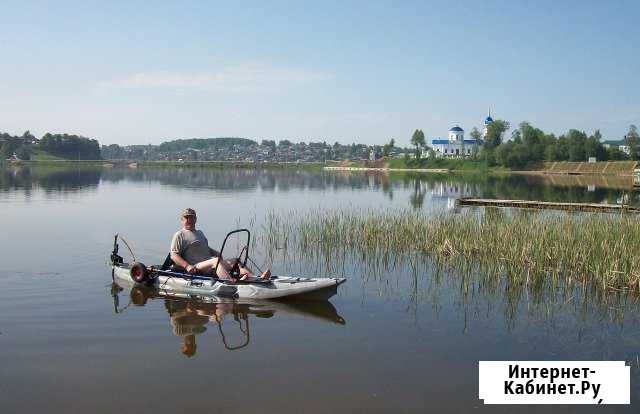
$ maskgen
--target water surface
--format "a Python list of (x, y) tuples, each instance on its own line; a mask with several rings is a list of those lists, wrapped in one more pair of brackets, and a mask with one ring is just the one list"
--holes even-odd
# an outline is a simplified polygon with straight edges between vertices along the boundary
[[(632, 367), (632, 407), (602, 407), (606, 411), (634, 412), (640, 393), (638, 387), (640, 343), (640, 307), (636, 298), (624, 295), (602, 298), (583, 291), (525, 291), (472, 271), (463, 273), (418, 260), (402, 260), (388, 268), (356, 255), (338, 258), (332, 263), (294, 251), (268, 258), (265, 247), (258, 242), (253, 254), (258, 265), (271, 265), (276, 273), (343, 276), (349, 280), (329, 302), (313, 303), (220, 304), (169, 299), (150, 292), (112, 287), (108, 256), (116, 231), (130, 242), (138, 260), (151, 263), (163, 260), (172, 234), (179, 228), (178, 213), (188, 205), (199, 212), (198, 225), (216, 248), (228, 230), (247, 226), (257, 235), (268, 211), (303, 211), (328, 208), (404, 208), (456, 214), (452, 201), (459, 196), (497, 197), (579, 202), (638, 203), (637, 195), (625, 179), (592, 180), (555, 177), (456, 175), (329, 173), (298, 170), (29, 168), (0, 168), (0, 224), (5, 235), (0, 244), (4, 264), (0, 273), (0, 348), (3, 352), (0, 376), (0, 411), (5, 412), (174, 412), (178, 411), (277, 412), (416, 412), (517, 411), (512, 407), (485, 407), (478, 398), (477, 365), (478, 360), (626, 360)], [(518, 412), (577, 412), (576, 407), (516, 407)]]

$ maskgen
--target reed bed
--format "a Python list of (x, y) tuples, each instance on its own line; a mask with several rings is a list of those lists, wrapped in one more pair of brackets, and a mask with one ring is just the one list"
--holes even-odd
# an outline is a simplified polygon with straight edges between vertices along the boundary
[(631, 291), (640, 294), (640, 220), (637, 216), (612, 214), (552, 214), (526, 211), (515, 213), (497, 209), (487, 209), (477, 214), (454, 214), (444, 213), (430, 216), (407, 210), (384, 211), (348, 209), (297, 213), (269, 213), (261, 236), (268, 249), (285, 249), (294, 247), (310, 254), (330, 258), (356, 253), (364, 259), (387, 262), (399, 257), (419, 255), (434, 260), (437, 264), (479, 268), (486, 275), (505, 279), (510, 284), (533, 287), (537, 285), (573, 287), (577, 285), (603, 292)]

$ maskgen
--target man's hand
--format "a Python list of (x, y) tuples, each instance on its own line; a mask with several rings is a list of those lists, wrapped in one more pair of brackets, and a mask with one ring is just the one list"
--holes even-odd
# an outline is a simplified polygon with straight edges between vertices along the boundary
[(197, 269), (198, 270), (195, 266), (191, 265), (187, 265), (185, 269), (187, 272), (193, 274), (197, 273)]

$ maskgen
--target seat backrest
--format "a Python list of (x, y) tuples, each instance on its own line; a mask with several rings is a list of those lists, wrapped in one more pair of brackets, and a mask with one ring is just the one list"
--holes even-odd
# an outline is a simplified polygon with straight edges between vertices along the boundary
[(168, 254), (166, 258), (161, 267), (161, 270), (169, 270), (174, 263), (171, 258), (170, 254)]

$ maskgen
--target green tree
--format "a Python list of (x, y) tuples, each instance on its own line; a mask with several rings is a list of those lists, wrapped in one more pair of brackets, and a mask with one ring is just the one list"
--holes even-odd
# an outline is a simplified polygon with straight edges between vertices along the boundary
[(544, 159), (548, 161), (557, 161), (561, 159), (560, 147), (557, 142), (552, 142), (547, 145), (545, 149), (545, 154)]
[(31, 153), (30, 146), (28, 145), (21, 145), (16, 152), (17, 157), (22, 160), (30, 160), (31, 158)]
[(494, 152), (496, 147), (497, 147), (502, 143), (503, 135), (510, 127), (509, 122), (497, 119), (488, 125), (485, 139), (483, 149), (484, 158), (489, 165), (495, 165), (496, 161)]
[(608, 153), (601, 142), (602, 137), (600, 131), (596, 130), (592, 136), (588, 137), (585, 143), (585, 149), (586, 157), (595, 157), (597, 161), (604, 161), (608, 159)]
[(629, 130), (625, 138), (625, 145), (629, 146), (630, 152), (629, 156), (631, 160), (636, 160), (640, 159), (640, 138), (637, 127), (634, 125), (630, 125)]
[(8, 142), (4, 142), (0, 147), (0, 161), (2, 161), (8, 159), (13, 154), (13, 150)]
[(622, 151), (616, 146), (613, 146), (607, 149), (607, 159), (610, 160), (616, 161), (623, 160), (628, 160), (629, 158), (627, 154)]
[(566, 138), (568, 146), (568, 155), (569, 161), (587, 161), (586, 146), (587, 136), (585, 132), (574, 129), (572, 129), (567, 133)]
[(474, 126), (470, 133), (471, 138), (475, 139), (476, 140), (481, 140), (482, 138), (482, 133), (475, 127)]
[(395, 140), (392, 138), (389, 143), (385, 144), (383, 147), (383, 156), (389, 156), (391, 152), (395, 146)]
[(21, 137), (24, 142), (27, 143), (33, 143), (37, 141), (36, 137), (28, 130), (26, 131), (25, 131)]
[(39, 144), (40, 148), (54, 155), (69, 159), (87, 159), (94, 160), (101, 159), (100, 146), (97, 140), (74, 135), (62, 134), (54, 134), (46, 133), (41, 140)]
[(275, 150), (276, 146), (276, 144), (275, 140), (262, 140), (261, 142), (261, 146), (267, 147), (270, 149), (271, 149)]
[(116, 144), (111, 144), (109, 145), (103, 145), (101, 148), (101, 155), (106, 159), (122, 159), (126, 158), (125, 149)]
[(416, 159), (420, 159), (420, 155), (421, 149), (425, 144), (425, 137), (423, 131), (416, 129), (413, 134), (411, 140), (411, 144), (415, 146), (416, 147), (415, 151)]
[(492, 149), (496, 147), (501, 144), (504, 134), (510, 127), (510, 123), (507, 121), (497, 119), (487, 126), (487, 134), (485, 138), (485, 148)]
[(522, 138), (522, 144), (528, 153), (528, 163), (535, 163), (543, 160), (545, 156), (545, 147), (546, 142), (545, 135), (543, 131), (533, 126), (527, 122), (522, 122), (519, 126), (519, 131)]

